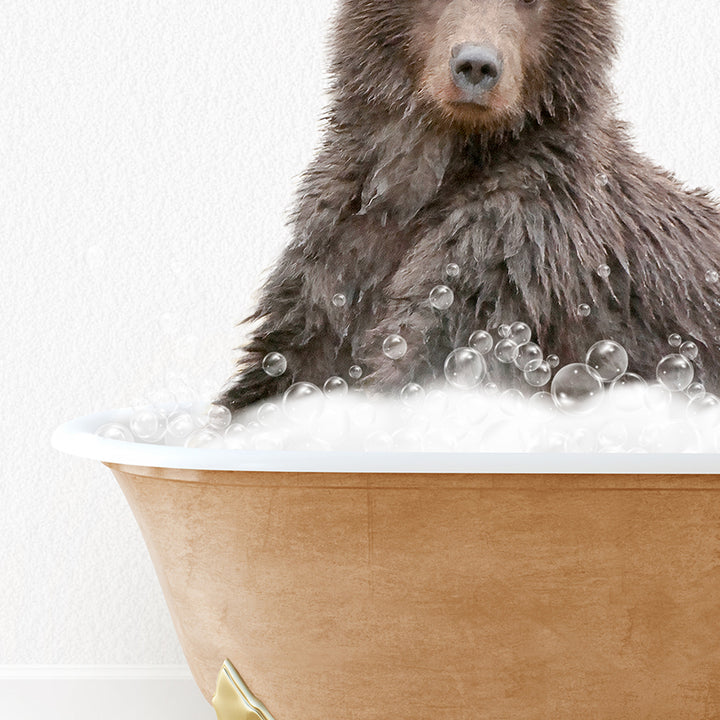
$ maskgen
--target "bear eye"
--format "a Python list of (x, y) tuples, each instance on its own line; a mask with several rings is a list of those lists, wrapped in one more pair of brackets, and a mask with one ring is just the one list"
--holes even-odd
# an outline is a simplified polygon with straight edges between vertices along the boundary
[(519, 0), (519, 4), (523, 6), (531, 6), (536, 4), (538, 0)]

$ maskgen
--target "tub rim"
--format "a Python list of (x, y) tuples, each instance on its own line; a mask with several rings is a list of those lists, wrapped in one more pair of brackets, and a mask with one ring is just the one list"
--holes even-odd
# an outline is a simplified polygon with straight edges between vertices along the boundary
[(292, 451), (220, 450), (199, 449), (112, 440), (95, 435), (95, 431), (104, 424), (112, 422), (128, 423), (132, 411), (130, 407), (96, 412), (65, 422), (52, 433), (51, 443), (56, 450), (76, 456), (118, 465), (207, 471), (298, 472), (327, 473), (399, 473), (569, 475), (633, 474), (644, 475), (720, 475), (720, 453), (665, 453), (643, 454), (616, 453), (495, 453), (427, 452)]

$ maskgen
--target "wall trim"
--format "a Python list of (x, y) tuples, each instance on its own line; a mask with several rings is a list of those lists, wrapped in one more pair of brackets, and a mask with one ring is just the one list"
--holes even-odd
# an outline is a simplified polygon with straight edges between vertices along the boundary
[(193, 680), (188, 665), (0, 665), (0, 679), (94, 679), (103, 680), (107, 679), (126, 680), (144, 679)]
[(0, 717), (15, 720), (38, 720), (43, 717), (60, 720), (126, 720), (216, 720), (213, 708), (201, 694), (186, 665), (0, 665)]

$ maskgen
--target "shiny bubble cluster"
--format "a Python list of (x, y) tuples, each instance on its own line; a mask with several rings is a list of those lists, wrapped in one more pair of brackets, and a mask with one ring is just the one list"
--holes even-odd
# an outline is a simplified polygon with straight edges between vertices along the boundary
[[(694, 366), (701, 353), (699, 344), (676, 333), (667, 338), (671, 350), (657, 361), (655, 377), (648, 381), (633, 372), (626, 349), (614, 339), (601, 339), (590, 346), (581, 360), (562, 366), (558, 354), (545, 354), (528, 324), (516, 321), (471, 332), (464, 346), (450, 350), (436, 376), (443, 380), (424, 384), (408, 378), (392, 398), (371, 396), (374, 367), (350, 366), (345, 377), (334, 375), (319, 384), (282, 378), (284, 393), (238, 412), (210, 400), (213, 388), (192, 389), (182, 377), (168, 374), (165, 387), (151, 392), (114, 420), (101, 425), (96, 433), (102, 441), (152, 443), (199, 449), (259, 451), (300, 450), (434, 451), (651, 452), (720, 452), (720, 398), (707, 391)], [(382, 341), (382, 355), (395, 362), (405, 357), (409, 350), (407, 339), (395, 332)], [(262, 359), (262, 370), (271, 377), (283, 378), (289, 366), (282, 352), (271, 352)], [(492, 379), (496, 369), (502, 378), (511, 378), (513, 386), (498, 388)], [(444, 305), (453, 292), (446, 286), (438, 286)], [(368, 391), (360, 381), (366, 371), (370, 375)], [(406, 363), (384, 366), (402, 372)]]
[[(589, 364), (574, 363), (561, 368), (553, 379), (549, 392), (481, 387), (486, 377), (485, 358), (470, 347), (455, 349), (445, 364), (447, 385), (424, 386), (409, 381), (395, 399), (384, 397), (371, 399), (364, 392), (348, 391), (343, 379), (333, 375), (321, 389), (309, 381), (292, 384), (280, 398), (263, 402), (233, 415), (225, 406), (196, 404), (189, 410), (175, 411), (164, 422), (162, 409), (151, 406), (137, 407), (98, 428), (97, 435), (107, 442), (149, 442), (186, 447), (194, 450), (297, 451), (362, 450), (372, 452), (456, 451), (461, 452), (585, 452), (600, 453), (679, 452), (720, 452), (720, 400), (697, 382), (689, 384), (684, 392), (669, 389), (662, 383), (648, 385), (641, 377), (627, 372), (607, 384)], [(667, 370), (662, 380), (675, 388), (684, 385), (687, 358), (678, 354), (658, 364)], [(543, 383), (551, 371), (545, 360), (536, 369), (523, 373), (527, 376), (538, 375)]]

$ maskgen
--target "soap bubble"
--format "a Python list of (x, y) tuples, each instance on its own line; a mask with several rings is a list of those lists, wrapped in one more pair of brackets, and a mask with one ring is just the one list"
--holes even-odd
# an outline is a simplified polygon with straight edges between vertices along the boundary
[(542, 361), (538, 366), (523, 373), (523, 377), (528, 384), (534, 387), (543, 387), (549, 382), (552, 376), (552, 371), (547, 361)]
[(133, 442), (133, 434), (130, 429), (123, 425), (118, 423), (107, 423), (98, 428), (95, 434), (100, 437), (107, 439), (128, 442)]
[(349, 376), (353, 379), (358, 379), (362, 376), (363, 372), (362, 368), (358, 365), (354, 365), (349, 368)]
[(644, 428), (640, 436), (640, 441), (650, 452), (659, 453), (675, 453), (691, 451), (697, 444), (697, 435), (691, 426), (686, 423), (675, 421), (676, 422), (653, 423)]
[(688, 387), (685, 392), (688, 397), (692, 399), (699, 396), (703, 395), (705, 392), (705, 388), (702, 382), (692, 382)]
[(323, 391), (327, 397), (343, 397), (347, 395), (348, 391), (348, 383), (342, 378), (334, 375), (326, 380), (323, 386)]
[(377, 411), (376, 405), (366, 399), (364, 399), (352, 408), (352, 412), (350, 416), (350, 423), (356, 428), (364, 430), (372, 426), (375, 422)]
[(279, 422), (281, 415), (281, 410), (277, 404), (270, 402), (266, 402), (259, 407), (256, 414), (257, 421), (264, 427), (270, 427)]
[(409, 382), (401, 389), (401, 399), (404, 405), (408, 407), (416, 407), (424, 401), (425, 397), (425, 391), (422, 386), (413, 382)]
[(336, 293), (332, 298), (332, 304), (337, 308), (341, 308), (346, 305), (347, 299), (345, 295), (341, 293)]
[(507, 324), (501, 324), (498, 328), (498, 335), (502, 338), (508, 338), (511, 333), (511, 326)]
[(388, 452), (394, 450), (394, 442), (392, 437), (388, 432), (382, 431), (374, 431), (365, 438), (364, 443), (364, 450), (367, 452)]
[(717, 284), (720, 280), (720, 273), (716, 270), (708, 270), (705, 276), (706, 282), (710, 284)]
[(556, 405), (561, 410), (567, 413), (578, 414), (585, 414), (591, 412), (599, 406), (603, 399), (603, 383), (594, 370), (584, 364), (574, 363), (561, 368), (554, 377), (551, 387), (551, 392)]
[(668, 343), (673, 347), (679, 347), (682, 343), (682, 337), (678, 334), (673, 332), (668, 338)]
[(285, 416), (294, 423), (303, 424), (316, 420), (322, 410), (324, 403), (324, 397), (322, 391), (312, 383), (306, 382), (299, 382), (292, 385), (284, 394), (282, 403)]
[(628, 429), (622, 421), (614, 420), (616, 421), (605, 423), (599, 430), (597, 436), (599, 445), (604, 448), (614, 448), (620, 451), (621, 447), (627, 443), (628, 437)]
[(438, 389), (434, 389), (427, 392), (425, 406), (427, 412), (433, 416), (439, 416), (446, 411), (449, 401), (448, 394), (442, 390)]
[(264, 358), (262, 364), (263, 369), (268, 376), (275, 377), (283, 376), (287, 368), (287, 360), (283, 354), (276, 352), (270, 352)]
[(444, 373), (447, 380), (452, 386), (461, 389), (470, 389), (478, 386), (486, 375), (486, 364), (481, 354), (469, 347), (463, 347), (455, 350), (447, 356), (444, 366)]
[(337, 443), (343, 438), (348, 431), (349, 425), (349, 405), (344, 402), (342, 402), (346, 396), (331, 397), (331, 402), (326, 404), (318, 419), (313, 431), (314, 436), (329, 442), (335, 443), (335, 449), (339, 449)]
[(647, 387), (644, 398), (645, 404), (650, 411), (659, 412), (665, 412), (670, 406), (672, 402), (672, 393), (666, 387), (659, 383), (654, 383)]
[(280, 434), (269, 432), (261, 432), (254, 435), (251, 439), (251, 448), (258, 451), (273, 452), (282, 450), (284, 446), (284, 439)]
[(543, 353), (541, 349), (536, 343), (526, 342), (519, 346), (517, 355), (514, 360), (516, 367), (523, 372), (531, 371), (537, 369), (543, 361)]
[(692, 364), (684, 355), (678, 354), (672, 354), (665, 357), (658, 363), (656, 372), (657, 380), (666, 388), (671, 391), (684, 391), (691, 383), (694, 376), (694, 369)]
[(632, 373), (625, 373), (613, 381), (610, 390), (612, 399), (619, 408), (623, 410), (630, 411), (640, 408), (643, 404), (647, 385), (644, 379), (639, 375)]
[(591, 313), (591, 307), (588, 303), (583, 303), (578, 306), (577, 311), (578, 315), (583, 318), (588, 317)]
[(168, 417), (166, 435), (167, 439), (177, 441), (183, 440), (191, 434), (197, 427), (192, 415), (188, 412), (183, 411), (174, 414)]
[(596, 271), (598, 275), (602, 278), (607, 279), (611, 273), (611, 269), (609, 265), (605, 264), (602, 264), (597, 267)]
[(494, 341), (491, 334), (483, 330), (477, 330), (469, 337), (469, 346), (481, 354), (486, 355), (493, 349)]
[(229, 449), (244, 449), (248, 446), (249, 438), (249, 433), (247, 428), (240, 423), (233, 423), (225, 430), (224, 437), (226, 445)]
[(392, 437), (394, 448), (399, 451), (414, 452), (424, 448), (423, 438), (421, 434), (415, 430), (411, 428), (404, 427), (399, 429), (392, 433)]
[(699, 351), (697, 344), (691, 341), (685, 341), (680, 347), (680, 353), (688, 359), (690, 360), (694, 360), (698, 357)]
[(226, 406), (212, 404), (208, 409), (206, 415), (207, 425), (212, 428), (219, 431), (223, 431), (230, 425), (232, 418), (232, 413)]
[[(426, 452), (450, 452), (456, 450), (460, 440), (455, 428), (451, 428), (442, 426), (432, 426), (427, 432), (421, 440), (421, 448)], [(416, 449), (409, 446), (408, 450)]]
[(695, 397), (689, 402), (686, 410), (689, 418), (701, 418), (714, 424), (720, 419), (720, 399), (712, 393), (705, 393)]
[(497, 359), (501, 362), (507, 364), (513, 363), (518, 356), (519, 350), (518, 345), (508, 338), (506, 338), (496, 343), (494, 354)]
[(392, 360), (397, 360), (405, 356), (408, 348), (406, 340), (401, 336), (397, 334), (392, 334), (385, 338), (382, 348), (385, 355)]
[(331, 444), (324, 439), (312, 436), (308, 438), (291, 438), (286, 445), (286, 449), (303, 452), (325, 452), (331, 450)]
[(593, 369), (604, 382), (612, 382), (621, 376), (627, 371), (628, 365), (628, 356), (626, 350), (619, 344), (611, 340), (603, 340), (596, 343), (591, 347), (586, 356), (586, 364)]
[(151, 407), (147, 406), (136, 409), (133, 413), (130, 422), (130, 429), (135, 437), (140, 440), (151, 442), (155, 442), (161, 438), (165, 430), (165, 423), (164, 419), (158, 411)]
[(530, 341), (532, 333), (530, 328), (526, 323), (520, 322), (514, 322), (510, 327), (510, 332), (506, 337), (517, 345), (520, 346)]
[(460, 268), (458, 264), (454, 263), (449, 263), (446, 267), (445, 271), (448, 277), (455, 278), (460, 275)]
[(549, 413), (555, 413), (556, 409), (551, 394), (545, 391), (538, 391), (531, 396), (528, 402), (528, 408), (533, 412), (537, 414), (546, 415)]
[(454, 291), (445, 285), (438, 285), (432, 289), (429, 297), (431, 305), (438, 310), (446, 310), (450, 308), (454, 301)]
[(557, 368), (561, 362), (559, 358), (556, 354), (552, 354), (547, 356), (546, 360), (550, 368)]
[(203, 427), (190, 434), (185, 441), (185, 448), (220, 449), (224, 449), (224, 444), (222, 436), (215, 430), (210, 427)]
[(521, 391), (514, 389), (509, 389), (500, 394), (500, 409), (506, 414), (512, 416), (516, 416), (523, 411), (525, 404), (525, 399)]
[(597, 434), (587, 428), (580, 427), (571, 431), (566, 440), (564, 450), (569, 453), (592, 453), (597, 451), (598, 447)]

